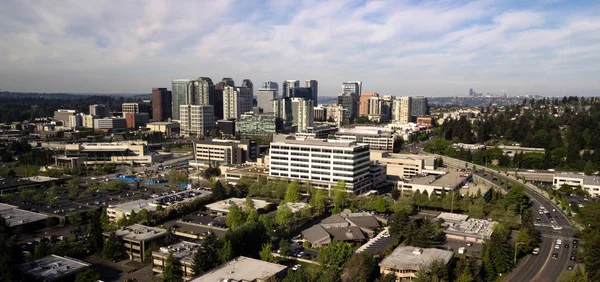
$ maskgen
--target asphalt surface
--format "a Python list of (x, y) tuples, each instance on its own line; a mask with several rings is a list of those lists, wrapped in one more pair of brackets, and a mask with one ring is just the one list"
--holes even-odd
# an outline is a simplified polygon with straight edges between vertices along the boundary
[[(542, 236), (539, 255), (529, 255), (521, 260), (516, 268), (509, 274), (504, 277), (503, 281), (557, 281), (563, 271), (570, 265), (574, 265), (574, 261), (570, 260), (572, 248), (573, 230), (570, 222), (551, 201), (526, 187), (525, 191), (530, 198), (532, 204), (531, 209), (534, 217), (539, 217), (541, 222), (537, 223), (536, 226)], [(513, 184), (517, 182), (522, 183), (512, 177), (500, 174), (492, 169), (486, 168), (487, 175), (486, 178), (491, 181), (494, 176), (499, 177), (512, 182)], [(444, 157), (445, 164), (458, 167), (464, 167), (464, 161)], [(552, 216), (556, 223), (551, 223), (547, 215), (539, 215), (540, 206), (544, 206)], [(556, 239), (562, 239), (563, 243), (558, 250), (554, 248)], [(562, 229), (556, 231), (552, 226), (555, 225), (562, 227)], [(559, 256), (555, 259), (551, 258), (555, 252)], [(564, 248), (564, 244), (569, 244), (569, 249)], [(552, 212), (554, 208), (557, 212)], [(468, 166), (472, 167), (473, 163)]]

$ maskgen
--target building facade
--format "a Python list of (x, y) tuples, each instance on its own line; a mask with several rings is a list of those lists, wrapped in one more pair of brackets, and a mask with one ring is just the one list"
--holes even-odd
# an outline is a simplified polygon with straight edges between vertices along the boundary
[(371, 185), (369, 174), (370, 169), (369, 146), (365, 144), (359, 144), (355, 142), (317, 139), (313, 140), (291, 138), (275, 140), (270, 144), (269, 175), (272, 176), (311, 182), (314, 187), (325, 189), (332, 189), (340, 180), (345, 181), (347, 190), (356, 193), (369, 190)]
[(214, 109), (212, 105), (180, 105), (180, 129), (181, 135), (186, 136), (205, 136), (212, 129), (214, 129), (216, 124), (214, 116)]
[(311, 96), (312, 96), (311, 100), (312, 100), (314, 105), (317, 106), (318, 104), (318, 81), (316, 80), (306, 80), (305, 82), (305, 86), (306, 88), (310, 88), (310, 90), (312, 94)]
[(238, 140), (224, 140), (214, 139), (212, 140), (202, 140), (194, 141), (194, 162), (190, 161), (190, 164), (198, 166), (207, 165), (212, 165), (216, 164), (221, 165), (242, 164), (248, 161), (256, 161), (259, 149), (255, 142), (248, 139)]
[(271, 135), (277, 133), (280, 126), (278, 126), (278, 120), (273, 113), (269, 114), (242, 114), (240, 120), (236, 122), (236, 131), (242, 135)]
[(416, 97), (412, 97), (411, 102), (411, 114), (413, 122), (416, 119), (421, 116), (425, 116), (429, 114), (429, 110), (428, 101), (426, 97), (422, 96), (418, 96)]
[(108, 117), (109, 115), (109, 107), (103, 104), (93, 104), (95, 105), (90, 105), (89, 108), (90, 115), (97, 116), (95, 117), (101, 118)]
[(253, 105), (253, 96), (250, 88), (244, 87), (236, 87), (226, 86), (223, 91), (223, 118), (226, 119), (235, 118), (239, 120), (242, 114), (247, 112), (252, 111)]
[(380, 128), (374, 127), (357, 127), (355, 128), (340, 128), (335, 134), (335, 138), (338, 140), (345, 140), (368, 144), (371, 150), (379, 150), (388, 151), (392, 152), (394, 148), (394, 141), (395, 139), (394, 132)]
[(349, 92), (341, 94), (338, 97), (338, 105), (348, 110), (349, 114), (349, 118), (352, 122), (357, 116), (359, 110), (358, 105), (358, 100), (356, 94)]
[(411, 120), (412, 109), (411, 111), (412, 100), (411, 97), (405, 97), (399, 97), (394, 100), (393, 105), (393, 118), (392, 116), (393, 121), (402, 124), (408, 124)]
[(103, 118), (99, 119), (95, 119), (94, 122), (94, 129), (103, 130), (116, 130), (123, 129), (127, 128), (127, 122), (125, 118)]
[(152, 115), (154, 120), (159, 121), (165, 121), (171, 118), (171, 105), (172, 101), (171, 97), (172, 93), (165, 88), (152, 88), (152, 101), (151, 99), (152, 107)]
[(267, 82), (263, 82), (262, 87), (258, 89), (257, 96), (257, 106), (263, 109), (263, 113), (268, 113), (273, 112), (273, 100), (277, 98), (278, 94), (278, 84), (274, 82), (270, 81), (265, 81)]
[(282, 93), (281, 93), (283, 98), (287, 98), (285, 97), (291, 98), (292, 96), (291, 89), (297, 87), (299, 87), (300, 83), (299, 80), (284, 80), (282, 83)]
[(147, 123), (149, 123), (150, 119), (148, 113), (130, 112), (125, 112), (124, 114), (127, 126), (127, 128), (132, 128), (145, 127)]
[(359, 101), (360, 102), (359, 109), (359, 116), (368, 116), (369, 114), (370, 106), (369, 106), (371, 97), (372, 98), (378, 98), (379, 94), (378, 93), (368, 92), (369, 93), (364, 93), (360, 96)]
[(186, 97), (186, 91), (187, 85), (192, 79), (176, 79), (172, 81), (172, 101), (171, 106), (172, 104), (171, 110), (173, 120), (179, 120), (180, 116), (179, 111), (181, 105), (189, 104)]

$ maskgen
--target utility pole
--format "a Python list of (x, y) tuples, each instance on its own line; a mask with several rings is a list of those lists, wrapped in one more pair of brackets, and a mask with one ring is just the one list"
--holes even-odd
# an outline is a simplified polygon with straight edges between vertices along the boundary
[(523, 242), (517, 242), (515, 245), (514, 261), (515, 266), (516, 264), (516, 260), (518, 245), (521, 244), (526, 244)]

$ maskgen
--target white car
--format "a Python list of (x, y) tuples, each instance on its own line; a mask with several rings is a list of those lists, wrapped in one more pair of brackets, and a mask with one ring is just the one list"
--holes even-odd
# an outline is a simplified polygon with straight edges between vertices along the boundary
[(557, 243), (557, 245), (555, 245), (555, 249), (560, 249), (560, 247)]
[(302, 269), (302, 265), (298, 264), (297, 264), (293, 266), (292, 270), (295, 271), (300, 269), (301, 267)]
[(557, 239), (556, 242), (557, 245), (561, 245), (562, 244), (562, 240), (561, 239)]

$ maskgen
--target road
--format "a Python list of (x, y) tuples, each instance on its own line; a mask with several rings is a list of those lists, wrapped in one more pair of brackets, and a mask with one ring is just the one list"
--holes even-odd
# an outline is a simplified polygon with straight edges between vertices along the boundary
[[(524, 258), (514, 270), (503, 279), (505, 281), (556, 281), (561, 274), (567, 267), (573, 263), (570, 259), (572, 247), (572, 239), (573, 231), (571, 223), (564, 214), (560, 212), (560, 208), (555, 205), (550, 201), (529, 185), (524, 185), (528, 187), (525, 191), (532, 203), (531, 209), (534, 216), (540, 218), (540, 222), (536, 224), (538, 229), (542, 235), (542, 241), (540, 245), (540, 254), (536, 256), (530, 255)], [(484, 168), (487, 174), (486, 178), (491, 181), (495, 177), (502, 178), (513, 183), (524, 184), (510, 175), (503, 174), (489, 168)], [(444, 163), (447, 165), (464, 168), (465, 161), (444, 157)], [(552, 224), (547, 215), (539, 215), (540, 206), (544, 206), (549, 211), (556, 223)], [(554, 249), (556, 239), (562, 239), (563, 243), (559, 249)], [(555, 230), (550, 226), (557, 225), (563, 228), (560, 230)], [(559, 258), (553, 260), (552, 256), (556, 252)], [(565, 243), (570, 245), (568, 249), (564, 247)], [(472, 168), (472, 162), (467, 165)], [(556, 212), (552, 211), (556, 208)]]

